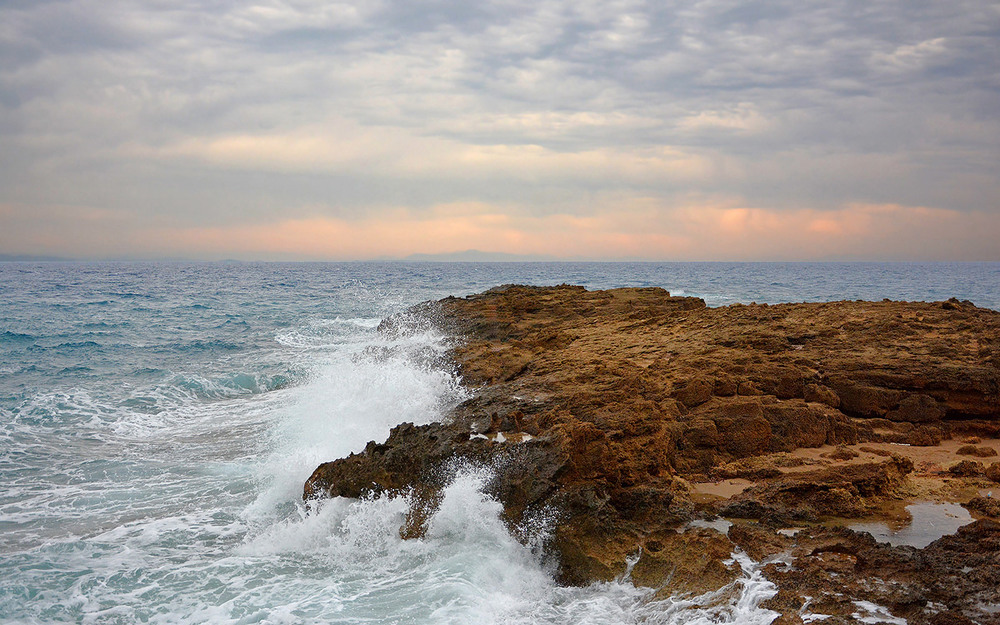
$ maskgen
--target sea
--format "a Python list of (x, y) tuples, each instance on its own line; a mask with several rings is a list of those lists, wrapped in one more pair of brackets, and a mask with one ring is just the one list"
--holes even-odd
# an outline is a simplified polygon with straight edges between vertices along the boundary
[(343, 624), (475, 624), (770, 623), (777, 615), (760, 605), (776, 591), (746, 554), (732, 554), (744, 573), (733, 585), (708, 595), (664, 598), (623, 578), (580, 588), (557, 585), (545, 544), (550, 528), (540, 521), (524, 544), (513, 538), (499, 518), (500, 504), (482, 492), (491, 476), (485, 467), (469, 466), (456, 474), (422, 539), (402, 540), (398, 531), (410, 503), (406, 495), (302, 502), (303, 483), (318, 464), (361, 450), (369, 440), (382, 441), (396, 423), (432, 423), (471, 394), (445, 358), (450, 338), (430, 329), (391, 338), (376, 331), (380, 320), (422, 301), (471, 294), (502, 284), (579, 284), (591, 289), (648, 285), (703, 299), (710, 305), (853, 299), (941, 300), (955, 297), (1000, 310), (1000, 263), (368, 263), (0, 262), (0, 622), (7, 624), (92, 623)]

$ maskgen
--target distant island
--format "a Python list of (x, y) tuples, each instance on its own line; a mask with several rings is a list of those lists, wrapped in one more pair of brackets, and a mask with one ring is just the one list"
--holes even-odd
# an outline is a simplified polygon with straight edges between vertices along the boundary
[(555, 257), (546, 255), (525, 255), (496, 252), (488, 252), (470, 249), (465, 251), (437, 254), (426, 254), (422, 253), (412, 254), (400, 260), (412, 262), (518, 262), (551, 261), (559, 260)]
[(74, 259), (54, 256), (16, 254), (0, 254), (0, 262), (64, 262), (71, 261)]

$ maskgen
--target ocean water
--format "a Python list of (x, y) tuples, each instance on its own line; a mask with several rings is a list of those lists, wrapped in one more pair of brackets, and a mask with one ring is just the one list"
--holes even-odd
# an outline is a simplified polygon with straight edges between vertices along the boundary
[(473, 466), (457, 473), (424, 539), (403, 541), (397, 532), (409, 504), (405, 497), (325, 501), (307, 507), (301, 500), (302, 484), (316, 464), (357, 451), (401, 422), (431, 423), (467, 394), (443, 357), (447, 338), (431, 332), (391, 340), (374, 331), (380, 319), (423, 300), (465, 295), (504, 283), (581, 284), (590, 288), (651, 285), (705, 298), (708, 304), (856, 299), (965, 300), (1000, 309), (1000, 264), (456, 263), (0, 263), (0, 622), (7, 623), (769, 623), (776, 615), (758, 606), (774, 589), (746, 556), (734, 553), (745, 574), (735, 585), (712, 595), (654, 601), (651, 589), (635, 588), (628, 579), (578, 589), (555, 585), (544, 550), (547, 527), (540, 525), (527, 545), (512, 539), (498, 518), (499, 504), (481, 493), (489, 472)]

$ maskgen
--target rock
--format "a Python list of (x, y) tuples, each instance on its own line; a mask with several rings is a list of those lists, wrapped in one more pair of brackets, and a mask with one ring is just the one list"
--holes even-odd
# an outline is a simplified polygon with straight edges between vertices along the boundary
[(711, 399), (714, 389), (714, 383), (704, 378), (697, 378), (687, 381), (675, 394), (675, 398), (686, 406), (692, 408), (702, 404)]
[(719, 433), (715, 422), (709, 419), (698, 419), (691, 421), (684, 435), (684, 440), (687, 445), (693, 447), (715, 448), (719, 440)]
[(843, 466), (793, 474), (749, 488), (733, 498), (734, 503), (725, 509), (725, 514), (745, 518), (772, 518), (809, 521), (825, 517), (856, 517), (868, 514), (886, 500), (893, 497), (904, 484), (905, 476), (913, 470), (913, 462), (898, 456), (885, 461)]
[[(904, 618), (909, 623), (996, 623), (996, 615), (988, 612), (989, 606), (1000, 601), (1000, 525), (994, 521), (982, 520), (961, 528), (955, 535), (942, 538), (921, 550), (878, 543), (869, 535), (844, 529), (808, 528), (797, 533), (790, 548), (791, 565), (773, 564), (765, 567), (764, 575), (779, 587), (779, 593), (763, 606), (782, 611), (785, 616), (798, 614), (808, 602), (808, 612), (832, 615), (823, 622), (859, 622), (859, 602), (866, 602), (885, 607), (895, 618)], [(739, 545), (743, 542), (732, 529), (730, 534)]]
[(859, 456), (859, 453), (845, 446), (839, 446), (833, 451), (821, 454), (822, 457), (837, 460), (850, 460)]
[(971, 499), (970, 501), (963, 505), (968, 509), (980, 515), (989, 517), (1000, 518), (1000, 499), (978, 496)]
[(780, 466), (796, 466), (801, 465), (801, 460), (796, 464), (782, 462), (781, 458), (774, 456), (757, 456), (759, 457), (744, 458), (712, 468), (709, 474), (714, 479), (737, 479), (759, 480), (780, 477), (783, 473)]
[(938, 445), (945, 439), (944, 434), (939, 427), (927, 425), (922, 425), (907, 433), (903, 438), (906, 444), (917, 446), (933, 446)]
[(976, 477), (984, 475), (984, 468), (982, 464), (975, 461), (963, 460), (948, 468), (949, 473), (961, 477)]
[(878, 387), (859, 383), (852, 379), (839, 376), (833, 381), (835, 390), (841, 401), (840, 408), (847, 414), (869, 417), (885, 417), (891, 408), (898, 405), (902, 393), (897, 389)]
[(969, 445), (964, 445), (955, 452), (960, 455), (966, 455), (978, 457), (990, 457), (997, 456), (997, 452), (992, 448), (983, 446)]
[[(661, 288), (638, 288), (589, 291), (577, 286), (531, 287), (509, 285), (471, 296), (424, 304), (380, 324), (380, 331), (395, 334), (433, 326), (457, 338), (448, 356), (473, 396), (433, 425), (400, 424), (384, 442), (372, 442), (362, 452), (320, 465), (306, 483), (303, 495), (358, 497), (384, 491), (407, 492), (421, 504), (406, 523), (404, 535), (419, 536), (445, 485), (463, 465), (487, 466), (494, 476), (485, 489), (503, 505), (503, 518), (516, 536), (525, 522), (552, 510), (551, 549), (563, 583), (581, 584), (622, 575), (627, 558), (646, 546), (639, 570), (650, 585), (665, 573), (666, 553), (688, 562), (692, 575), (723, 584), (728, 574), (714, 562), (729, 539), (674, 532), (700, 510), (719, 509), (769, 524), (864, 513), (903, 491), (909, 468), (902, 459), (792, 472), (767, 458), (800, 448), (875, 442), (936, 444), (955, 430), (987, 437), (1000, 433), (1000, 371), (991, 347), (1000, 333), (1000, 313), (961, 302), (950, 307), (916, 302), (842, 302), (709, 308), (698, 298), (673, 297)], [(688, 478), (711, 474), (723, 466), (760, 482), (741, 495), (711, 504), (694, 500)], [(828, 551), (807, 556), (810, 570), (869, 576), (870, 556), (890, 557), (876, 547), (865, 547), (856, 553)], [(702, 563), (691, 543), (715, 555)], [(902, 605), (913, 598), (899, 591), (890, 598)], [(805, 600), (778, 593), (792, 603)]]
[[(734, 546), (726, 536), (709, 529), (689, 529), (682, 533), (671, 533), (645, 542), (639, 559), (631, 573), (632, 580), (638, 585), (658, 588), (657, 597), (664, 598), (678, 594), (702, 594), (722, 587), (736, 579), (740, 573), (740, 567), (730, 560)], [(664, 586), (665, 579), (670, 581)]]
[(985, 476), (989, 479), (994, 482), (1000, 483), (1000, 462), (995, 462), (986, 467), (985, 472)]
[(960, 613), (949, 611), (944, 611), (930, 616), (928, 621), (929, 625), (976, 625), (976, 622)]
[(794, 541), (790, 538), (779, 534), (772, 528), (750, 523), (733, 523), (728, 532), (728, 536), (732, 542), (738, 546), (754, 560), (760, 562), (789, 550)]
[(944, 417), (945, 411), (936, 400), (929, 396), (921, 393), (908, 395), (901, 400), (897, 409), (888, 412), (885, 417), (893, 421), (904, 421), (914, 423), (923, 423), (937, 421)]
[(833, 408), (839, 408), (841, 403), (839, 396), (831, 389), (817, 384), (807, 384), (804, 388), (803, 398), (808, 402), (816, 402), (825, 404)]

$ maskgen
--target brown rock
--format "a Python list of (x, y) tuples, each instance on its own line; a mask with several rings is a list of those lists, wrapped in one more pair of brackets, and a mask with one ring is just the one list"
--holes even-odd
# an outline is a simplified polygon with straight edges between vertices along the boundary
[(978, 462), (969, 460), (963, 460), (948, 468), (949, 473), (962, 477), (976, 477), (984, 474), (984, 468), (982, 464)]
[(810, 521), (825, 517), (857, 517), (869, 513), (887, 499), (894, 497), (903, 485), (905, 478), (913, 469), (912, 461), (898, 456), (884, 461), (835, 467), (793, 474), (749, 488), (733, 498), (733, 502), (725, 510), (725, 515), (743, 518), (773, 519), (783, 522), (801, 520)]
[(968, 509), (980, 515), (989, 517), (1000, 518), (1000, 499), (989, 497), (976, 496), (967, 503), (962, 505)]
[(955, 452), (960, 455), (966, 455), (978, 457), (990, 457), (997, 456), (997, 451), (990, 447), (970, 445), (964, 445)]
[(780, 399), (785, 399), (802, 398), (804, 394), (804, 382), (802, 374), (797, 372), (783, 375), (778, 379), (774, 395)]
[(761, 456), (759, 457), (744, 458), (725, 464), (714, 467), (710, 472), (711, 477), (717, 479), (731, 479), (736, 478), (752, 480), (759, 480), (780, 477), (782, 473), (776, 458), (769, 456)]
[(694, 447), (702, 447), (713, 448), (718, 445), (719, 437), (718, 429), (715, 422), (708, 419), (702, 418), (691, 421), (684, 435), (684, 438), (687, 444)]
[(934, 614), (930, 616), (928, 621), (929, 625), (976, 625), (976, 622), (958, 612), (952, 611), (945, 611)]
[(718, 416), (715, 421), (721, 438), (721, 448), (734, 457), (741, 457), (765, 453), (771, 449), (772, 433), (769, 421), (762, 416), (749, 414), (741, 416)]
[(947, 536), (921, 550), (878, 543), (869, 535), (844, 529), (808, 528), (796, 533), (791, 549), (791, 566), (775, 564), (765, 567), (765, 576), (779, 587), (778, 595), (763, 605), (783, 612), (784, 616), (796, 615), (808, 601), (808, 612), (833, 615), (823, 622), (858, 622), (859, 601), (869, 602), (884, 607), (894, 616), (915, 624), (996, 623), (996, 615), (988, 612), (989, 606), (1000, 600), (1000, 551), (1000, 524), (986, 519), (961, 528), (954, 536)]
[[(463, 462), (493, 467), (495, 477), (486, 490), (504, 505), (503, 516), (515, 533), (524, 520), (543, 510), (556, 510), (551, 548), (560, 563), (560, 578), (572, 584), (611, 578), (624, 572), (626, 557), (651, 540), (661, 540), (693, 514), (695, 506), (678, 474), (707, 473), (719, 465), (803, 447), (877, 441), (933, 444), (952, 431), (951, 418), (960, 419), (965, 433), (1000, 433), (999, 363), (991, 348), (1000, 332), (1000, 313), (961, 303), (947, 309), (938, 304), (899, 302), (843, 302), (707, 308), (700, 299), (674, 297), (657, 288), (592, 291), (566, 285), (555, 287), (505, 286), (476, 295), (426, 304), (381, 323), (380, 331), (392, 334), (433, 325), (460, 338), (449, 355), (474, 396), (447, 415), (444, 423), (425, 426), (399, 425), (384, 443), (371, 442), (363, 452), (319, 466), (305, 486), (305, 496), (359, 496), (386, 490), (413, 491), (429, 510), (412, 516), (405, 533), (418, 536), (440, 490)], [(722, 505), (767, 522), (863, 512), (899, 491), (908, 470), (903, 462), (896, 460), (777, 477)], [(815, 571), (848, 570), (849, 558), (827, 554), (811, 556)], [(647, 556), (648, 574), (656, 578), (655, 558)], [(853, 571), (871, 561), (863, 549)], [(522, 444), (520, 431), (536, 437)], [(893, 600), (911, 601), (900, 593)]]
[(936, 400), (926, 394), (910, 394), (900, 401), (898, 408), (887, 413), (886, 418), (893, 421), (905, 421), (913, 423), (926, 423), (940, 420), (944, 416), (945, 411)]
[(757, 524), (743, 523), (733, 523), (728, 532), (728, 536), (732, 542), (738, 546), (753, 559), (759, 562), (778, 554), (788, 551), (793, 541), (788, 537), (778, 534), (774, 529)]
[(994, 482), (1000, 483), (1000, 462), (994, 462), (986, 467), (985, 472), (986, 477)]
[[(685, 532), (662, 535), (645, 542), (639, 559), (632, 571), (631, 578), (638, 585), (660, 588), (656, 596), (663, 598), (678, 594), (699, 594), (718, 589), (734, 580), (740, 574), (740, 567), (734, 563), (726, 564), (733, 550), (733, 545), (727, 537), (711, 529), (689, 529)], [(670, 580), (664, 587), (664, 580)]]
[(737, 384), (735, 380), (728, 375), (722, 375), (716, 378), (713, 390), (713, 394), (720, 397), (728, 397), (737, 394)]
[(839, 446), (833, 451), (821, 454), (822, 457), (837, 460), (850, 460), (859, 456), (859, 453), (845, 446)]
[(922, 425), (907, 433), (903, 438), (907, 444), (917, 446), (933, 446), (938, 445), (945, 439), (944, 434), (939, 427), (928, 425)]
[(859, 383), (849, 378), (839, 377), (833, 381), (833, 387), (841, 401), (840, 408), (847, 414), (865, 417), (884, 417), (891, 408), (898, 405), (901, 395), (900, 391), (890, 388), (877, 387)]
[(708, 401), (712, 396), (714, 388), (714, 383), (704, 378), (696, 378), (685, 383), (675, 395), (675, 398), (686, 406), (692, 408), (700, 405)]
[(803, 398), (808, 402), (816, 402), (825, 404), (833, 408), (839, 408), (841, 403), (839, 396), (830, 388), (816, 384), (807, 384), (804, 388)]

